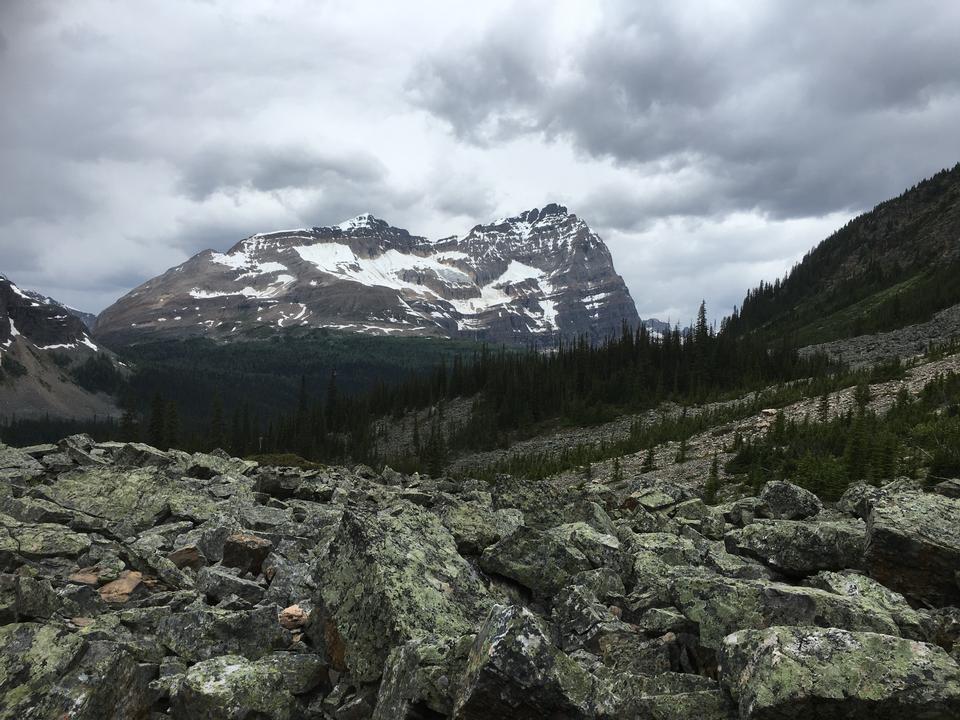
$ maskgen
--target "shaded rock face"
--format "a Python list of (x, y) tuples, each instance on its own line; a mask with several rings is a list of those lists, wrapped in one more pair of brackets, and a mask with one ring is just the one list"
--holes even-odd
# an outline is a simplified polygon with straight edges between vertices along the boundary
[(551, 344), (559, 337), (586, 335), (597, 340), (620, 331), (623, 321), (635, 326), (640, 322), (633, 301), (603, 241), (580, 219), (561, 205), (552, 204), (486, 225), (477, 225), (466, 234), (432, 241), (365, 214), (339, 225), (253, 235), (224, 253), (206, 251), (131, 291), (100, 315), (96, 335), (114, 347), (157, 337), (211, 336), (227, 339), (255, 329), (280, 331), (325, 327), (365, 334), (459, 337), (492, 341)]
[(960, 501), (936, 494), (900, 493), (882, 499), (872, 506), (867, 523), (866, 566), (872, 576), (893, 589), (916, 601), (937, 606), (960, 605), (960, 588), (956, 576), (960, 563)]
[(10, 280), (0, 274), (0, 351), (11, 346), (18, 336), (39, 348), (58, 346), (59, 350), (75, 349), (90, 342), (85, 323), (62, 305), (31, 292), (22, 290)]
[(735, 718), (955, 718), (960, 696), (960, 610), (950, 605), (958, 568), (952, 554), (957, 500), (891, 485), (809, 514), (817, 506), (788, 487), (727, 506), (708, 507), (683, 488), (647, 476), (610, 485), (539, 483), (499, 476), (494, 483), (403, 475), (392, 470), (267, 468), (221, 455), (191, 454), (75, 437), (24, 452), (0, 446), (0, 719), (79, 719), (418, 720), (497, 718), (728, 720)]

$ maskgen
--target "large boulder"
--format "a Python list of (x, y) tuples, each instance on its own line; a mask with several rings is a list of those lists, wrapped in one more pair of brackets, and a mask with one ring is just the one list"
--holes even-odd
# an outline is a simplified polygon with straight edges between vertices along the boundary
[(235, 718), (257, 718), (261, 720), (289, 720), (298, 716), (296, 701), (287, 689), (283, 673), (269, 662), (252, 662), (241, 656), (227, 655), (202, 661), (190, 667), (182, 681), (176, 684), (171, 699), (172, 716), (200, 720), (231, 720)]
[(140, 663), (123, 647), (117, 643), (98, 641), (89, 642), (79, 635), (53, 624), (22, 623), (0, 626), (0, 720), (19, 720), (26, 717), (41, 720), (59, 720), (64, 717), (79, 720), (95, 720), (146, 717), (153, 699), (148, 684), (152, 678), (152, 667)]
[(51, 523), (23, 523), (0, 513), (0, 571), (14, 570), (29, 560), (41, 560), (51, 558), (76, 558), (89, 549), (92, 542), (87, 535), (70, 531), (62, 526)]
[(798, 520), (814, 516), (819, 513), (823, 506), (818, 497), (813, 493), (792, 483), (785, 481), (770, 481), (765, 484), (761, 491), (758, 512), (768, 518), (788, 520)]
[(867, 540), (865, 552), (865, 565), (870, 575), (886, 586), (901, 593), (912, 601), (937, 606), (960, 605), (960, 589), (955, 574), (960, 566), (960, 501), (935, 494), (907, 492), (887, 496), (873, 506), (867, 522)]
[(829, 628), (779, 626), (761, 630), (744, 630), (733, 633), (724, 640), (720, 658), (720, 678), (738, 704), (741, 720), (813, 720), (839, 718), (846, 720), (901, 720), (907, 718), (922, 718), (926, 720), (948, 720), (960, 717), (960, 668), (940, 647), (886, 635)]
[(561, 535), (522, 526), (485, 550), (480, 559), (480, 566), (484, 571), (511, 579), (538, 594), (545, 596), (553, 595), (569, 582), (571, 576), (594, 567), (586, 555)]
[(673, 604), (690, 620), (698, 624), (700, 645), (715, 651), (719, 649), (725, 636), (739, 629), (758, 629), (774, 625), (818, 625), (842, 628), (855, 631), (869, 631), (898, 635), (900, 630), (894, 619), (880, 606), (863, 597), (838, 595), (821, 589), (764, 581), (739, 580), (714, 576), (693, 574), (676, 578), (672, 582)]
[(318, 594), (316, 611), (311, 617), (311, 636), (321, 639), (332, 661), (343, 661), (355, 679), (371, 682), (379, 678), (391, 648), (427, 634), (457, 637), (473, 630), (484, 615), (489, 604), (485, 588), (476, 572), (457, 552), (455, 541), (437, 516), (412, 503), (402, 501), (377, 513), (352, 507), (346, 510), (326, 551), (321, 553), (316, 565)]
[(824, 570), (855, 569), (861, 567), (866, 533), (864, 524), (857, 520), (825, 522), (782, 520), (761, 520), (725, 534), (725, 545), (728, 552), (759, 560), (781, 574), (793, 577), (802, 577)]
[(241, 655), (250, 659), (257, 659), (275, 650), (286, 650), (291, 644), (290, 632), (280, 626), (278, 618), (280, 607), (265, 605), (249, 610), (234, 611), (208, 607), (199, 602), (178, 613), (166, 614), (157, 624), (157, 637), (169, 651), (191, 662), (209, 659), (216, 656), (230, 654)]
[(898, 627), (903, 637), (919, 640), (930, 640), (935, 634), (935, 622), (925, 614), (913, 609), (902, 595), (891, 590), (869, 577), (858, 573), (824, 571), (807, 579), (805, 584), (836, 594), (859, 599), (862, 603), (874, 606), (891, 617)]
[(374, 713), (373, 720), (420, 720), (424, 718), (449, 716), (453, 710), (453, 695), (466, 664), (475, 636), (471, 634), (456, 638), (445, 638), (430, 636), (410, 641), (392, 650), (386, 663)]
[(496, 717), (520, 720), (538, 720), (542, 718), (561, 718), (571, 720), (589, 717), (594, 682), (588, 673), (553, 645), (547, 628), (528, 610), (520, 606), (495, 605), (478, 631), (456, 699), (453, 717), (463, 720), (483, 720)]

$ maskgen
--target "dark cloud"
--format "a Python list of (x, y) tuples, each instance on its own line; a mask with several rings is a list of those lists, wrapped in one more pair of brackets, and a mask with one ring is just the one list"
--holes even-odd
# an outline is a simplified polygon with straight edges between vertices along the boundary
[(384, 181), (386, 170), (373, 156), (359, 154), (324, 154), (309, 148), (293, 146), (244, 145), (237, 147), (204, 147), (183, 162), (182, 173), (182, 187), (193, 200), (204, 200), (214, 193), (244, 188), (267, 192), (291, 188), (311, 189), (345, 184), (375, 184)]
[[(656, 197), (637, 207), (639, 214), (714, 214), (752, 208), (776, 217), (797, 217), (863, 206), (901, 190), (904, 184), (953, 164), (960, 155), (960, 135), (954, 130), (960, 103), (960, 53), (956, 53), (956, 28), (960, 26), (960, 5), (929, 0), (918, 2), (820, 2), (774, 5), (763, 3), (735, 6), (680, 3), (604, 2), (599, 23), (562, 44), (549, 43), (550, 24), (509, 19), (535, 38), (518, 52), (498, 24), (472, 45), (433, 56), (416, 70), (412, 84), (416, 101), (449, 124), (459, 137), (482, 144), (531, 133), (550, 139), (568, 139), (585, 153), (659, 175), (665, 162), (678, 169), (695, 168), (709, 176), (709, 186), (674, 184), (675, 196)], [(621, 227), (643, 223), (633, 215)]]

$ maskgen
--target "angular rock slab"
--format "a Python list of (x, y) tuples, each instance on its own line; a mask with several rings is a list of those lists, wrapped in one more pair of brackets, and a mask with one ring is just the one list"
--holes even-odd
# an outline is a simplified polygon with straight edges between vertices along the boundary
[(320, 589), (316, 612), (310, 620), (323, 637), (333, 667), (342, 659), (357, 681), (374, 681), (379, 678), (391, 648), (427, 634), (455, 637), (474, 631), (489, 606), (486, 590), (475, 571), (457, 552), (455, 541), (436, 515), (410, 502), (402, 502), (378, 513), (352, 508), (346, 511), (326, 552), (319, 557), (316, 566), (317, 585)]
[(874, 505), (867, 522), (867, 542), (865, 552), (865, 564), (870, 575), (884, 585), (903, 594), (912, 601), (937, 606), (960, 605), (960, 591), (955, 574), (960, 566), (960, 501), (935, 494), (908, 492), (889, 496)]
[(960, 716), (960, 668), (940, 647), (881, 634), (851, 632), (833, 628), (777, 626), (762, 630), (742, 630), (725, 637), (720, 657), (720, 678), (739, 706), (742, 720), (901, 720), (916, 718), (927, 720), (954, 720)]
[(778, 572), (791, 577), (803, 577), (824, 570), (855, 569), (861, 567), (866, 533), (864, 524), (858, 520), (825, 522), (782, 520), (760, 520), (726, 534), (724, 539), (727, 552), (759, 560)]
[(819, 513), (822, 508), (822, 504), (818, 497), (813, 493), (792, 483), (785, 481), (769, 481), (762, 487), (759, 510), (767, 517), (776, 519), (797, 520), (811, 517)]
[(529, 610), (520, 606), (494, 605), (481, 627), (469, 656), (466, 669), (455, 703), (453, 717), (457, 720), (486, 720), (490, 718), (512, 718), (516, 720), (538, 720), (543, 717), (573, 720), (589, 717), (593, 686), (592, 677), (574, 661), (554, 647), (544, 626)]
[(226, 655), (199, 662), (191, 667), (171, 698), (171, 709), (175, 717), (191, 718), (197, 720), (220, 720), (224, 718), (244, 718), (253, 717), (265, 720), (290, 720), (295, 717), (296, 703), (285, 687), (284, 677), (280, 670), (264, 662), (251, 662), (242, 656)]

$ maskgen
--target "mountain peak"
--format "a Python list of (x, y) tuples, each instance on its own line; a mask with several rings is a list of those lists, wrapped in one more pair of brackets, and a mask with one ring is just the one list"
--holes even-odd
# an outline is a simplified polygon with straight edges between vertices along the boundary
[(336, 226), (345, 232), (356, 230), (382, 228), (389, 227), (389, 223), (376, 217), (370, 213), (363, 213), (341, 223)]

